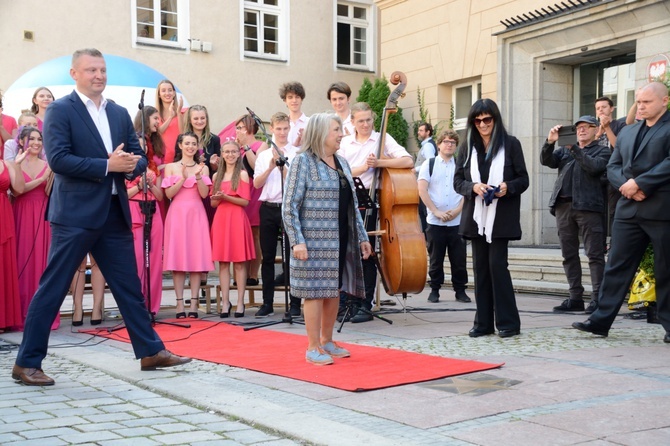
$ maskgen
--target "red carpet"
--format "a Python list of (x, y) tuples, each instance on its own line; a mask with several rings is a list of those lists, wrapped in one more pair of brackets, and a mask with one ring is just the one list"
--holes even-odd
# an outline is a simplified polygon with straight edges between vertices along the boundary
[[(176, 354), (211, 362), (233, 366), (319, 384), (349, 391), (364, 391), (432, 380), (496, 368), (503, 365), (432, 356), (392, 349), (366, 346), (337, 342), (351, 352), (351, 358), (335, 358), (334, 365), (318, 366), (307, 363), (304, 357), (307, 344), (306, 336), (278, 332), (267, 329), (258, 329), (245, 332), (242, 328), (228, 324), (197, 320), (188, 320), (192, 327), (188, 329), (158, 324), (156, 329), (169, 350)], [(119, 341), (129, 342), (127, 331), (123, 329), (112, 333), (90, 330), (85, 332)]]

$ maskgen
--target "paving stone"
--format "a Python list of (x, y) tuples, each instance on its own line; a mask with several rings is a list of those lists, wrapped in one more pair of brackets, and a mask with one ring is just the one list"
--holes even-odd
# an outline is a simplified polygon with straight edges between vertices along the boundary
[(224, 438), (209, 431), (193, 431), (191, 432), (185, 432), (159, 435), (151, 437), (153, 439), (165, 444), (172, 445), (181, 445), (190, 444), (196, 442), (219, 440)]
[(71, 427), (58, 427), (56, 428), (40, 428), (28, 430), (21, 432), (21, 435), (29, 439), (34, 439), (48, 437), (58, 437), (67, 434), (71, 434), (79, 432)]
[(44, 419), (33, 421), (30, 424), (40, 429), (44, 428), (45, 429), (61, 427), (68, 427), (75, 426), (83, 424), (88, 424), (89, 421), (81, 417), (73, 416), (67, 417), (52, 417), (48, 419)]
[(130, 428), (114, 429), (110, 429), (115, 433), (123, 437), (146, 437), (161, 433), (160, 431), (151, 428), (147, 426)]

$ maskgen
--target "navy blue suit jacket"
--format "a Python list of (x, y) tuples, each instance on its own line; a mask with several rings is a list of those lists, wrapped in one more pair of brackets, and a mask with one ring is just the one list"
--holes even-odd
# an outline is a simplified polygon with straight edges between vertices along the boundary
[[(118, 172), (106, 172), (109, 156), (99, 133), (84, 104), (74, 90), (70, 95), (53, 102), (47, 109), (44, 122), (44, 137), (45, 151), (50, 168), (55, 172), (55, 178), (48, 206), (47, 219), (53, 223), (88, 229), (98, 229), (106, 222), (112, 193), (112, 184), (115, 184), (127, 225), (131, 228), (131, 218), (125, 182), (126, 175)], [(130, 178), (136, 177), (147, 168), (147, 159), (140, 145), (127, 109), (108, 101), (106, 108), (112, 139), (112, 149), (123, 143), (124, 151), (142, 156)]]

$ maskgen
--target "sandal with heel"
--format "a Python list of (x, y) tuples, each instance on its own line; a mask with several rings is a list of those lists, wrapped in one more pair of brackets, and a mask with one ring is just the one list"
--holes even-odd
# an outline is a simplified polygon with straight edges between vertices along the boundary
[[(176, 313), (176, 318), (179, 319), (186, 318), (186, 313), (182, 311), (183, 312), (180, 312)], [(177, 298), (176, 300), (177, 302), (185, 300), (182, 298)]]

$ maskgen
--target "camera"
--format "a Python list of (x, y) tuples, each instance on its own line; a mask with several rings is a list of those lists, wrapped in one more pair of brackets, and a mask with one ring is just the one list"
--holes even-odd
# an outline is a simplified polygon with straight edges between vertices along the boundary
[(577, 142), (576, 133), (576, 125), (565, 125), (560, 127), (558, 131), (558, 140), (557, 142), (559, 146), (571, 146)]

